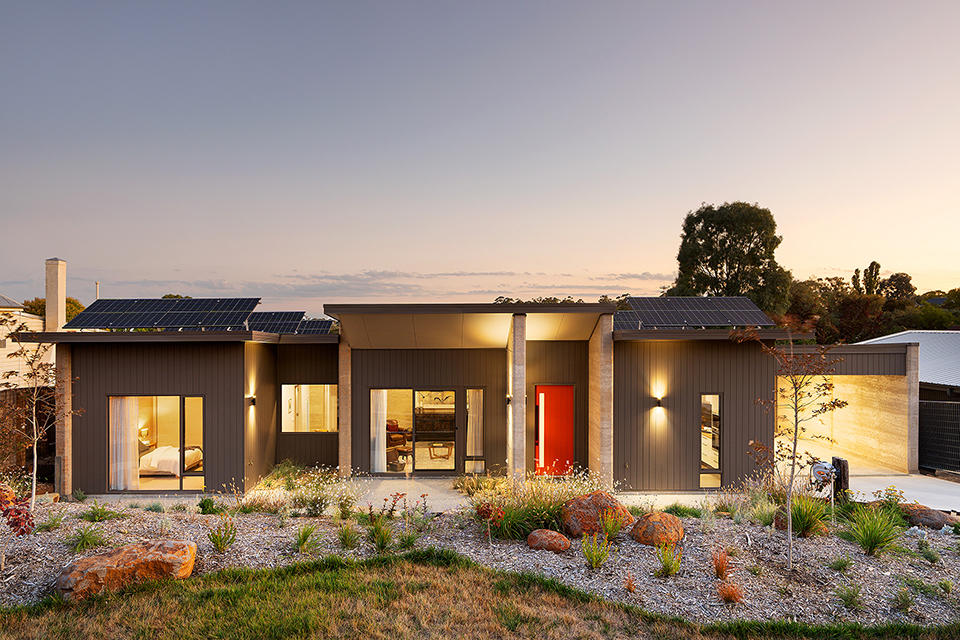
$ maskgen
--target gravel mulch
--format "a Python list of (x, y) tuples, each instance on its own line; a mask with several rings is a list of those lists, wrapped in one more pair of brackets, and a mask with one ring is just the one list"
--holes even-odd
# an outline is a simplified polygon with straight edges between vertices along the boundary
[[(832, 535), (796, 540), (795, 549), (796, 572), (789, 578), (785, 570), (787, 545), (784, 534), (751, 524), (684, 518), (683, 560), (678, 575), (660, 579), (653, 575), (659, 565), (654, 549), (635, 543), (624, 531), (614, 540), (609, 560), (598, 570), (588, 568), (577, 540), (564, 554), (530, 550), (522, 541), (486, 540), (486, 529), (462, 513), (438, 514), (417, 544), (451, 549), (493, 569), (538, 574), (609, 599), (637, 605), (650, 611), (703, 623), (738, 620), (794, 620), (814, 624), (854, 621), (868, 626), (896, 621), (932, 625), (960, 621), (960, 537), (929, 530), (926, 539), (941, 558), (935, 565), (909, 551), (917, 548), (917, 537), (901, 536), (899, 550), (875, 558), (866, 556), (858, 546)], [(203, 574), (227, 567), (275, 568), (310, 558), (295, 551), (291, 542), (299, 526), (310, 524), (317, 526), (316, 555), (335, 554), (360, 560), (375, 554), (366, 540), (355, 550), (342, 550), (335, 533), (340, 523), (332, 517), (287, 519), (282, 527), (280, 516), (268, 514), (236, 514), (237, 540), (223, 555), (215, 551), (206, 534), (220, 523), (220, 516), (185, 512), (158, 513), (113, 504), (129, 517), (97, 523), (113, 547), (159, 538), (193, 540), (199, 547), (194, 574)], [(78, 558), (105, 551), (102, 547), (74, 555), (64, 540), (88, 523), (77, 516), (90, 508), (88, 503), (37, 505), (36, 522), (42, 522), (52, 514), (63, 514), (61, 527), (13, 539), (3, 524), (2, 541), (5, 563), (0, 575), (0, 605), (10, 606), (35, 603), (50, 591), (59, 571)], [(718, 580), (712, 574), (711, 554), (716, 548), (728, 549), (733, 557), (731, 581), (743, 587), (744, 602), (734, 605), (721, 604), (717, 595)], [(858, 609), (847, 608), (835, 592), (846, 587), (860, 588)], [(914, 600), (906, 612), (894, 609), (893, 596), (906, 587)], [(851, 566), (843, 573), (827, 567), (830, 561), (849, 556)], [(949, 594), (938, 584), (943, 580), (955, 581)], [(624, 585), (631, 574), (636, 588), (631, 594)]]

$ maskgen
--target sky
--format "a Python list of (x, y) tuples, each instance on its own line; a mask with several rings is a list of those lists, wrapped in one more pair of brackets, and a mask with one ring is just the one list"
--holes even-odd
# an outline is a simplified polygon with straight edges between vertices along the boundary
[(771, 209), (783, 239), (776, 259), (797, 278), (850, 275), (876, 259), (885, 273), (908, 272), (920, 291), (960, 287), (960, 50), (958, 2), (696, 2), (526, 1), (444, 2), (27, 2), (0, 0), (0, 293), (20, 300), (43, 295), (43, 259), (56, 256), (67, 262), (68, 294), (90, 304), (99, 280), (102, 297), (155, 297), (169, 292), (202, 297), (262, 297), (261, 310), (302, 310), (318, 316), (325, 302), (491, 302), (495, 297), (655, 295), (675, 277), (682, 219), (705, 203), (744, 201)]

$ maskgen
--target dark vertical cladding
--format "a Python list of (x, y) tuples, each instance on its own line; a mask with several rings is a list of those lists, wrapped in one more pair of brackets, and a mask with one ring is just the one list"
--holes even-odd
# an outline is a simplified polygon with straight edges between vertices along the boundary
[[(277, 387), (276, 391), (279, 396), (281, 384), (334, 385), (338, 384), (338, 346), (334, 344), (306, 344), (286, 345), (278, 345)], [(337, 467), (338, 461), (339, 433), (283, 433), (280, 429), (280, 416), (278, 411), (275, 430), (277, 434), (275, 461), (289, 460), (309, 466), (320, 466)]]
[(244, 424), (244, 348), (242, 343), (129, 343), (73, 344), (74, 406), (84, 411), (73, 419), (74, 486), (88, 493), (105, 493), (108, 489), (108, 401), (109, 396), (150, 395), (204, 396), (204, 450), (205, 484), (213, 489), (241, 481), (244, 475), (244, 441), (242, 435)]
[(278, 429), (276, 372), (277, 368), (276, 345), (256, 343), (244, 343), (245, 366), (244, 389), (245, 398), (243, 439), (245, 444), (243, 488), (248, 491), (263, 477), (268, 474), (276, 459), (277, 433)]
[(484, 450), (487, 469), (502, 469), (506, 459), (506, 432), (507, 358), (505, 349), (448, 349), (396, 350), (366, 350), (354, 349), (352, 355), (353, 387), (352, 391), (353, 423), (353, 466), (361, 470), (370, 471), (370, 390), (376, 388), (484, 388)]
[(556, 384), (574, 385), (574, 462), (584, 468), (588, 467), (589, 393), (589, 343), (585, 341), (528, 341), (526, 355), (527, 372), (526, 376), (527, 384), (527, 469), (534, 469), (534, 437), (536, 404), (535, 399), (535, 385)]
[[(758, 343), (691, 341), (616, 341), (614, 347), (614, 477), (626, 489), (657, 491), (684, 491), (700, 489), (700, 394), (719, 394), (721, 405), (721, 468), (723, 485), (731, 485), (757, 469), (747, 450), (751, 439), (772, 445), (775, 415), (757, 400), (774, 398), (775, 364), (773, 358), (764, 354)], [(662, 407), (657, 407), (657, 396), (662, 397)]]

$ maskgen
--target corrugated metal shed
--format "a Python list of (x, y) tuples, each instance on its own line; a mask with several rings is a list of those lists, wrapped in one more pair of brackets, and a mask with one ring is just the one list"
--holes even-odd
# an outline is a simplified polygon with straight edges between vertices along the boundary
[(864, 341), (856, 344), (878, 344), (919, 343), (919, 380), (923, 383), (951, 386), (960, 386), (960, 331), (938, 330), (908, 330), (902, 332)]

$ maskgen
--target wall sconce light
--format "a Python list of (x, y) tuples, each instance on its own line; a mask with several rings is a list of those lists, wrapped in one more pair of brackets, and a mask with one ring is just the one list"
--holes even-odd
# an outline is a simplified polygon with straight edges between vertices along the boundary
[(662, 400), (661, 398), (657, 398), (656, 402), (656, 406), (662, 408)]
[(510, 405), (512, 400), (512, 396), (508, 395), (507, 394), (506, 400), (506, 404), (509, 405)]
[(252, 397), (249, 397), (250, 406), (255, 406), (256, 402), (256, 397), (254, 396), (250, 396)]

